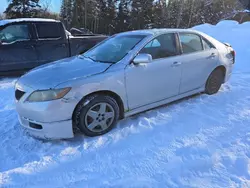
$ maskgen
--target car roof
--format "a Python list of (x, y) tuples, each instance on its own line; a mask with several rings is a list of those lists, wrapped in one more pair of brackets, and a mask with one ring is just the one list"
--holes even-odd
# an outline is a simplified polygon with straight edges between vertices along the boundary
[(10, 19), (0, 20), (0, 26), (2, 26), (8, 24), (22, 22), (60, 22), (57, 20), (51, 19), (35, 18), (21, 18), (19, 19)]
[(178, 32), (184, 32), (199, 33), (194, 30), (190, 29), (182, 29), (166, 28), (162, 28), (160, 29), (149, 29), (141, 30), (129, 31), (118, 34), (119, 35), (151, 35), (155, 36), (160, 35), (165, 33)]

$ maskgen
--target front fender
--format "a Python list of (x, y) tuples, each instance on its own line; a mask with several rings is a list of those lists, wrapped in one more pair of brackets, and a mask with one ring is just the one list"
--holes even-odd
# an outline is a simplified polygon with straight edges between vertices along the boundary
[(128, 108), (126, 93), (125, 81), (124, 76), (124, 70), (119, 70), (121, 71), (111, 72), (107, 72), (96, 75), (83, 79), (72, 80), (61, 84), (56, 87), (57, 88), (72, 87), (71, 91), (62, 99), (66, 102), (75, 103), (76, 106), (79, 102), (80, 102), (82, 98), (93, 93), (104, 91), (109, 91), (117, 94), (122, 100), (124, 107), (125, 112)]

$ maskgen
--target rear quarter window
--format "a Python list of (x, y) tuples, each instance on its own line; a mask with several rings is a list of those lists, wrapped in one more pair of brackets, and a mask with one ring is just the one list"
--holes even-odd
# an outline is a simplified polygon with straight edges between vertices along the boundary
[(57, 39), (61, 38), (62, 34), (61, 36), (61, 28), (59, 23), (37, 23), (36, 26), (37, 34), (39, 39)]

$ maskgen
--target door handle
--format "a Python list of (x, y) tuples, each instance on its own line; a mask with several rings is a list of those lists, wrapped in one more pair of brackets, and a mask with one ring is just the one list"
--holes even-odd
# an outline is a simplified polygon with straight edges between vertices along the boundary
[(61, 47), (66, 47), (66, 44), (62, 43), (64, 44), (59, 44), (56, 46)]
[(181, 65), (183, 63), (179, 62), (174, 62), (174, 64), (173, 62), (171, 66), (173, 67), (177, 67)]

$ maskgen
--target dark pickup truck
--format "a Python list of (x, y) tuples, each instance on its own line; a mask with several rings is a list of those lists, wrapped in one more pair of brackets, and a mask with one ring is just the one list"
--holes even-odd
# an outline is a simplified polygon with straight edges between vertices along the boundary
[(4, 76), (9, 75), (13, 73), (19, 73), (24, 72), (38, 66), (54, 61), (83, 53), (98, 43), (107, 38), (107, 36), (101, 35), (82, 35), (74, 36), (66, 30), (64, 26), (60, 21), (48, 19), (32, 18), (23, 18), (25, 19), (20, 19), (0, 20), (0, 76)]

